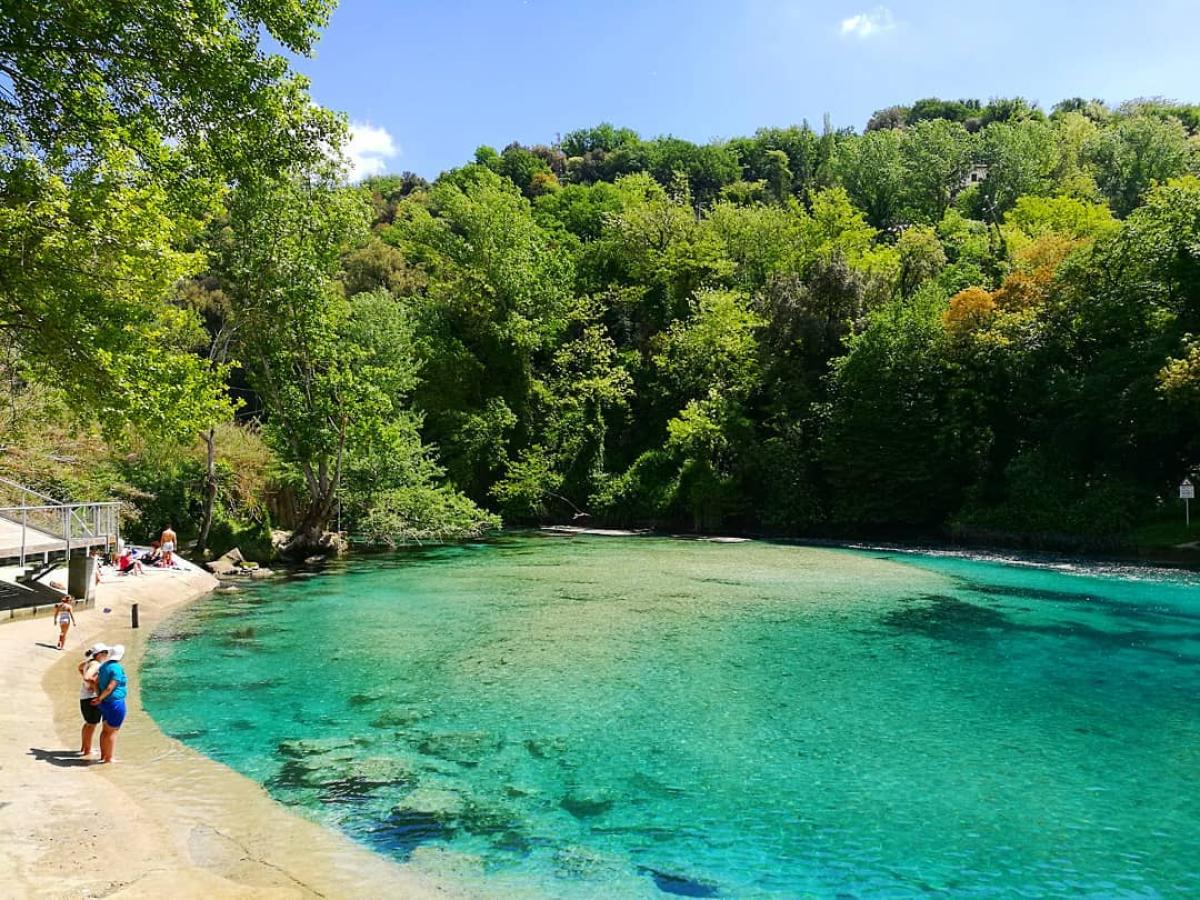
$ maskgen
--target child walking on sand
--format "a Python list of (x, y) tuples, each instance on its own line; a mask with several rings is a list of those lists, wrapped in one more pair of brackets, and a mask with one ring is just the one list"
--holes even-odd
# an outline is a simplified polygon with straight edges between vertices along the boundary
[(59, 627), (59, 634), (57, 646), (58, 650), (63, 651), (67, 634), (71, 625), (75, 624), (73, 613), (73, 598), (69, 595), (64, 595), (63, 599), (54, 607), (54, 618)]

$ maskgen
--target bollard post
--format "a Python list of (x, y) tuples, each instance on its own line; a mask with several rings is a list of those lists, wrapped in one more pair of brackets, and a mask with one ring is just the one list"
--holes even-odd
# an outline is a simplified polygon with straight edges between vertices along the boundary
[(139, 604), (134, 602), (131, 606), (131, 623), (133, 629), (139, 629)]

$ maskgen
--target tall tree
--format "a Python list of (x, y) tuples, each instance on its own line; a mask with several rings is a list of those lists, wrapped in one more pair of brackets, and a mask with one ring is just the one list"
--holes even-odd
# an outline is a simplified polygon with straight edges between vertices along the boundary
[(479, 165), (445, 175), (425, 199), (408, 207), (383, 237), (428, 274), (428, 285), (417, 305), (419, 338), (426, 348), (425, 377), (416, 397), (426, 416), (426, 436), (437, 445), (456, 484), (482, 503), (511, 457), (516, 457), (534, 433), (531, 400), (539, 370), (543, 370), (567, 324), (572, 305), (573, 261), (535, 221), (529, 203), (511, 183)]
[(135, 421), (140, 430), (162, 437), (181, 438), (228, 414), (219, 375), (192, 352), (205, 343), (197, 316), (167, 303), (174, 282), (199, 268), (199, 256), (182, 249), (197, 223), (176, 216), (166, 190), (130, 160), (128, 152), (110, 151), (106, 157), (80, 166), (68, 174), (56, 174), (36, 159), (0, 158), (0, 330), (38, 379), (74, 394), (81, 410), (91, 410), (108, 428)]
[(194, 314), (169, 305), (171, 282), (202, 268), (201, 256), (184, 251), (199, 222), (213, 213), (225, 182), (247, 180), (325, 156), (345, 131), (340, 118), (311, 104), (305, 80), (291, 71), (284, 57), (262, 49), (267, 36), (294, 54), (309, 52), (333, 5), (325, 0), (269, 0), (192, 3), (157, 0), (134, 4), (113, 0), (28, 0), (0, 5), (0, 254), (7, 258), (0, 284), (0, 330), (42, 377), (76, 394), (108, 424), (121, 420), (182, 434), (220, 415), (219, 383), (191, 351), (202, 342)]
[(363, 193), (338, 188), (319, 178), (296, 179), (247, 186), (230, 197), (230, 235), (220, 264), (232, 295), (241, 359), (265, 411), (264, 436), (281, 459), (299, 474), (307, 499), (297, 532), (300, 545), (318, 545), (333, 515), (349, 445), (379, 433), (395, 393), (410, 389), (411, 371), (361, 366), (370, 352), (353, 340), (354, 309), (344, 296), (337, 278), (342, 255), (366, 239), (370, 211)]
[(975, 150), (975, 139), (960, 123), (942, 119), (920, 121), (904, 133), (902, 148), (904, 172), (904, 189), (908, 207), (917, 220), (931, 224), (940, 222), (955, 195), (964, 185), (972, 164)]
[(898, 224), (901, 218), (905, 191), (905, 167), (902, 153), (903, 133), (897, 130), (876, 130), (841, 143), (834, 163), (835, 172), (853, 201), (866, 215), (868, 222), (877, 229), (886, 230)]
[[(103, 158), (114, 148), (133, 150), (164, 177), (247, 169), (273, 171), (315, 161), (342, 131), (339, 118), (310, 103), (305, 79), (291, 71), (285, 58), (262, 48), (267, 35), (292, 54), (308, 55), (334, 6), (334, 0), (217, 0), (201, 3), (149, 0), (135, 4), (112, 0), (24, 0), (0, 6), (0, 69), (7, 83), (0, 90), (0, 129), (10, 153), (43, 155), (52, 166), (62, 161)], [(176, 155), (187, 159), (187, 168), (171, 162)]]
[(1049, 124), (1035, 120), (1027, 120), (1016, 123), (994, 122), (982, 131), (980, 155), (987, 168), (987, 174), (981, 185), (981, 196), (984, 216), (997, 226), (1003, 215), (1023, 195), (1045, 195), (1052, 191), (1059, 162), (1059, 153), (1053, 129)]
[(1095, 169), (1097, 183), (1117, 214), (1123, 217), (1132, 212), (1148, 189), (1156, 182), (1161, 183), (1186, 172), (1196, 164), (1196, 154), (1189, 142), (1187, 132), (1179, 121), (1173, 118), (1162, 119), (1147, 115), (1139, 115), (1116, 122), (1116, 126), (1100, 132), (1086, 149)]

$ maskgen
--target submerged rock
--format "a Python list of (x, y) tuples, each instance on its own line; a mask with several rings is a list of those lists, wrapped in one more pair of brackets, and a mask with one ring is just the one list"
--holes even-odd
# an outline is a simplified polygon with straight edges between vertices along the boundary
[(527, 856), (531, 849), (531, 841), (523, 834), (515, 829), (501, 832), (491, 842), (492, 847), (497, 850), (521, 856)]
[(278, 752), (283, 755), (295, 758), (299, 758), (328, 753), (332, 751), (351, 747), (354, 743), (350, 738), (325, 738), (323, 739), (297, 739), (281, 741), (277, 746)]
[(457, 821), (464, 811), (466, 803), (461, 793), (450, 789), (434, 787), (419, 787), (394, 805), (393, 811), (420, 813), (426, 814), (447, 822)]
[(501, 804), (467, 797), (460, 820), (463, 830), (476, 835), (492, 835), (517, 832), (517, 817), (513, 810)]
[(350, 774), (377, 784), (411, 783), (415, 777), (413, 765), (405, 759), (394, 757), (375, 756), (357, 760), (348, 767)]
[(662, 798), (675, 798), (683, 796), (687, 793), (686, 788), (669, 785), (652, 776), (638, 771), (628, 780), (631, 787), (646, 795)]
[(624, 871), (625, 867), (621, 860), (584, 846), (570, 845), (559, 849), (554, 856), (555, 869), (560, 876), (582, 879), (603, 879), (608, 880)]
[(382, 786), (411, 784), (415, 778), (413, 766), (406, 760), (395, 757), (356, 757), (352, 751), (344, 749), (307, 757), (286, 759), (275, 779), (276, 784), (284, 787), (316, 789), (342, 797), (365, 794)]
[(480, 856), (452, 851), (441, 847), (423, 846), (413, 850), (409, 860), (412, 865), (428, 874), (450, 878), (479, 877), (483, 875), (485, 870), (485, 860)]
[(693, 878), (675, 873), (666, 872), (644, 866), (638, 866), (638, 872), (650, 876), (658, 888), (665, 893), (681, 896), (694, 897), (714, 897), (719, 896), (719, 889), (715, 883), (705, 880)]
[(465, 808), (464, 798), (457, 792), (439, 788), (419, 787), (393, 806), (388, 823), (396, 838), (403, 843), (411, 844), (431, 840), (449, 840), (458, 830), (460, 818)]
[(177, 642), (190, 640), (198, 636), (199, 632), (188, 630), (160, 630), (152, 634), (150, 640), (156, 642)]
[(347, 777), (325, 782), (320, 785), (319, 801), (326, 804), (351, 803), (359, 803), (369, 798), (372, 792), (382, 785), (367, 780), (353, 777)]
[(507, 784), (504, 789), (507, 796), (514, 798), (521, 798), (539, 795), (540, 791), (536, 788), (522, 785), (512, 784)]
[(546, 759), (564, 754), (567, 750), (567, 741), (564, 737), (527, 738), (522, 744), (532, 757), (539, 759)]
[(434, 732), (423, 735), (417, 740), (417, 747), (421, 753), (455, 762), (467, 766), (475, 766), (486, 756), (502, 747), (502, 742), (497, 736), (485, 731), (461, 731), (459, 732)]
[(194, 740), (209, 733), (209, 729), (203, 728), (169, 732), (169, 736), (177, 740), (184, 741)]
[(425, 710), (413, 707), (408, 707), (389, 710), (380, 714), (371, 723), (373, 728), (390, 728), (403, 727), (428, 717), (429, 713)]
[(589, 818), (601, 815), (611, 810), (614, 804), (614, 800), (608, 792), (603, 790), (589, 790), (585, 789), (572, 791), (562, 797), (560, 807), (579, 819)]
[(273, 781), (281, 787), (318, 789), (331, 782), (338, 780), (340, 771), (337, 767), (339, 763), (347, 764), (352, 761), (352, 755), (347, 751), (341, 751), (341, 756), (331, 753), (313, 757), (294, 758), (285, 760)]
[(242, 688), (246, 690), (262, 690), (276, 687), (284, 683), (283, 678), (268, 678), (256, 681), (243, 683)]
[(387, 693), (381, 689), (373, 691), (356, 693), (347, 698), (348, 705), (352, 707), (360, 707), (369, 705), (373, 703), (378, 702), (386, 698)]

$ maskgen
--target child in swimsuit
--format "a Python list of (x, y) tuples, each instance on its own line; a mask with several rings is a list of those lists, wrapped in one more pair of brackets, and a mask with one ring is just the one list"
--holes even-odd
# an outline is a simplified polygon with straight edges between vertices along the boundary
[(98, 695), (97, 679), (100, 663), (93, 658), (98, 647), (102, 648), (107, 645), (99, 644), (85, 651), (84, 660), (77, 666), (81, 677), (80, 700), (80, 710), (84, 721), (81, 730), (81, 743), (80, 756), (89, 757), (92, 752), (93, 737), (97, 726), (101, 723), (102, 715), (100, 708), (92, 705), (90, 701)]
[(54, 608), (54, 617), (59, 627), (59, 633), (57, 649), (61, 651), (64, 647), (66, 636), (71, 625), (75, 623), (73, 612), (73, 599), (67, 594)]

